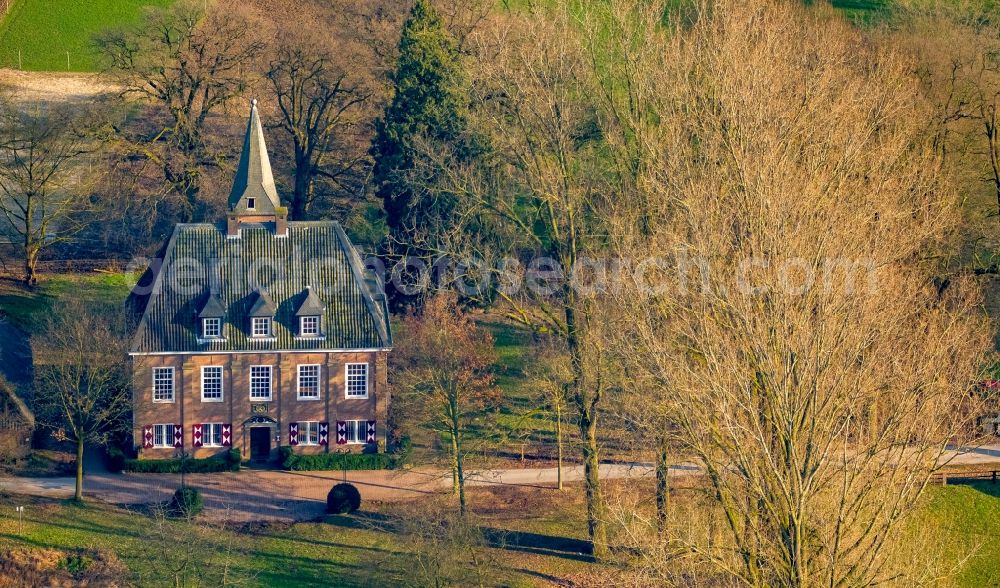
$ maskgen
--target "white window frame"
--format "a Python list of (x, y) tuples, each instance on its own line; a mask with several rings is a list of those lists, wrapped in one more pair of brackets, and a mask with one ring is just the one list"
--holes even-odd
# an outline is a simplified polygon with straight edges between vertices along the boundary
[[(273, 366), (269, 365), (255, 365), (250, 367), (249, 379), (250, 383), (249, 394), (250, 401), (271, 401), (273, 396)], [(268, 389), (266, 397), (260, 396), (255, 396), (254, 379), (264, 377), (260, 375), (255, 376), (254, 371), (258, 369), (267, 370)]]
[[(176, 424), (170, 423), (162, 423), (152, 425), (153, 431), (153, 448), (174, 448), (174, 439)], [(158, 433), (160, 430), (163, 434), (163, 443), (157, 443)], [(166, 427), (170, 427), (169, 434)]]
[[(321, 317), (316, 315), (308, 315), (300, 317), (299, 334), (303, 337), (321, 337)], [(311, 323), (310, 327), (307, 331), (307, 322)]]
[[(297, 399), (307, 401), (320, 400), (321, 396), (320, 390), (320, 386), (322, 370), (320, 364), (301, 364), (297, 366), (297, 376), (296, 380), (297, 394)], [(304, 395), (302, 386), (303, 378), (303, 368), (315, 368), (315, 376), (311, 375), (307, 375), (307, 377), (315, 377), (316, 382), (314, 395)]]
[(257, 200), (253, 197), (248, 197), (247, 200), (247, 210), (256, 210), (255, 204), (255, 200)]
[[(224, 398), (224, 371), (223, 366), (202, 366), (201, 371), (201, 402), (223, 402)], [(206, 397), (206, 372), (211, 369), (212, 370), (218, 370), (218, 397)]]
[[(259, 338), (269, 337), (272, 336), (272, 321), (271, 317), (251, 317), (251, 333), (252, 337)], [(263, 332), (258, 332), (258, 323), (266, 328), (260, 330)]]
[[(353, 445), (359, 445), (366, 444), (367, 436), (367, 420), (345, 420), (345, 434), (346, 444)], [(353, 441), (350, 435), (353, 425), (355, 437)]]
[[(223, 423), (202, 423), (202, 447), (222, 447), (222, 431)], [(214, 439), (213, 431), (218, 431), (218, 437), (219, 441), (217, 444)]]
[[(154, 403), (174, 403), (176, 395), (176, 387), (175, 368), (171, 366), (152, 367), (152, 399)], [(161, 372), (169, 372), (169, 398), (164, 397), (158, 398), (158, 386), (166, 382), (168, 380), (163, 380), (158, 377)]]
[[(369, 365), (366, 361), (365, 363), (347, 363), (345, 366), (345, 378), (344, 382), (345, 390), (345, 398), (352, 399), (366, 399), (369, 395)], [(363, 394), (356, 393), (352, 393), (352, 384), (356, 384), (357, 380), (359, 374), (351, 374), (352, 368), (356, 368), (362, 366), (364, 367), (363, 374), (363, 386), (364, 390)]]
[[(303, 446), (315, 446), (319, 445), (319, 421), (298, 421), (298, 445)], [(310, 432), (312, 432), (315, 438), (314, 440), (310, 441)]]
[[(221, 338), (222, 334), (222, 318), (210, 317), (202, 319), (202, 336), (206, 339), (214, 339)], [(214, 325), (214, 333), (209, 333), (209, 324)]]

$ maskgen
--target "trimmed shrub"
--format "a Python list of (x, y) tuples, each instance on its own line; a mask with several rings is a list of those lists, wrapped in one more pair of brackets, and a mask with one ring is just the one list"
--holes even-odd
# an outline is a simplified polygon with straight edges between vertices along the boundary
[(359, 509), (361, 502), (361, 497), (357, 488), (351, 484), (347, 483), (339, 483), (332, 488), (328, 494), (327, 501), (327, 512), (331, 514), (346, 514), (351, 513)]
[(297, 454), (293, 452), (291, 447), (284, 446), (279, 449), (283, 469), (298, 471), (343, 470), (365, 470), (394, 469), (396, 465), (396, 459), (394, 455), (383, 453), (334, 453), (307, 455)]
[(210, 473), (230, 471), (239, 471), (241, 462), (239, 449), (233, 449), (221, 456), (203, 459), (165, 459), (151, 460), (129, 459), (124, 460), (123, 470), (138, 473), (182, 473), (182, 468), (185, 473)]
[(195, 488), (186, 486), (176, 490), (166, 510), (171, 516), (180, 517), (193, 517), (199, 514), (203, 509), (203, 499), (199, 491)]

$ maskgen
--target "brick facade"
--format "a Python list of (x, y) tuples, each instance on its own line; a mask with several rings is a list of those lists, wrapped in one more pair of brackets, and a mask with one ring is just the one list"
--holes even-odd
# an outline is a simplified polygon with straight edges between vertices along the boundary
[[(256, 427), (270, 429), (270, 460), (276, 459), (279, 446), (290, 445), (289, 423), (306, 422), (329, 423), (329, 443), (325, 445), (297, 445), (292, 450), (299, 453), (356, 452), (373, 448), (370, 444), (337, 444), (336, 429), (337, 421), (376, 421), (377, 443), (384, 443), (389, 399), (386, 372), (386, 351), (365, 351), (361, 352), (286, 352), (136, 356), (133, 360), (134, 443), (140, 457), (145, 459), (172, 458), (183, 452), (196, 458), (206, 458), (226, 452), (230, 447), (194, 447), (194, 425), (205, 423), (232, 424), (231, 447), (240, 449), (245, 460), (251, 457), (250, 429)], [(179, 425), (183, 433), (183, 448), (167, 447), (143, 447), (144, 428), (157, 424)], [(272, 366), (272, 389), (270, 401), (250, 401), (250, 366)], [(350, 363), (368, 364), (368, 398), (349, 398), (346, 394), (346, 366)], [(320, 365), (319, 399), (302, 399), (298, 398), (297, 379), (298, 365)], [(223, 375), (223, 397), (221, 401), (202, 400), (202, 366), (221, 366)], [(172, 402), (153, 401), (153, 370), (158, 367), (172, 367), (174, 371), (174, 398)]]

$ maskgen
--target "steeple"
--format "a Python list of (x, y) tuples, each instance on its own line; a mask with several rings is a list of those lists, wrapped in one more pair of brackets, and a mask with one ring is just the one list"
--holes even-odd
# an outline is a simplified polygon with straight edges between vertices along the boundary
[(257, 109), (257, 102), (254, 98), (251, 102), (250, 115), (246, 131), (241, 155), (228, 202), (227, 234), (232, 237), (239, 236), (239, 225), (246, 223), (259, 223), (274, 222), (276, 234), (283, 235), (287, 233), (286, 210), (281, 205), (272, 173), (262, 127)]

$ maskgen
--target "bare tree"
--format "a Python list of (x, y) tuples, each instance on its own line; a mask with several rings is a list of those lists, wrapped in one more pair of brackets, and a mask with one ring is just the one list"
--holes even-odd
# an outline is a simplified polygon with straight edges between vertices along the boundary
[[(484, 27), (469, 40), (474, 57), (475, 101), (470, 124), (492, 151), (469, 166), (444, 151), (423, 156), (420, 163), (435, 169), (416, 173), (436, 178), (436, 186), (427, 191), (433, 197), (435, 188), (455, 195), (459, 205), (456, 215), (465, 222), (468, 252), (481, 259), (518, 258), (535, 253), (524, 288), (490, 290), (504, 302), (511, 319), (554, 337), (566, 355), (571, 375), (567, 392), (576, 414), (584, 460), (588, 529), (596, 558), (608, 553), (599, 472), (598, 418), (601, 404), (613, 381), (602, 342), (594, 330), (600, 306), (597, 296), (574, 288), (566, 277), (586, 255), (597, 255), (604, 247), (601, 236), (609, 204), (616, 199), (618, 185), (603, 163), (594, 98), (597, 94), (593, 65), (587, 53), (585, 38), (566, 4), (549, 9), (533, 8), (522, 13), (499, 16), (500, 21)], [(445, 235), (432, 234), (429, 247), (457, 248), (455, 230)]]
[(652, 399), (673, 398), (666, 411), (678, 428), (676, 436), (704, 467), (726, 539), (681, 545), (727, 579), (748, 586), (871, 586), (901, 573), (888, 556), (948, 444), (969, 437), (978, 402), (971, 388), (989, 357), (991, 334), (986, 318), (976, 311), (979, 290), (972, 279), (960, 280), (943, 292), (930, 279), (955, 245), (951, 240), (960, 218), (957, 202), (921, 125), (922, 104), (904, 58), (863, 43), (861, 34), (828, 12), (779, 2), (745, 3), (723, 1), (701, 4), (695, 23), (666, 32), (656, 27), (626, 28), (627, 37), (655, 44), (657, 50), (633, 54), (650, 111), (636, 110), (627, 125), (640, 130), (652, 120), (657, 133), (637, 133), (642, 205), (622, 207), (612, 234), (619, 252), (651, 251), (660, 255), (650, 271), (635, 273), (611, 315), (622, 358), (663, 391)]
[(45, 248), (70, 239), (86, 227), (84, 213), (92, 208), (86, 189), (89, 171), (85, 166), (87, 154), (94, 152), (99, 141), (83, 123), (91, 113), (52, 108), (31, 107), (8, 101), (0, 105), (0, 213), (12, 233), (18, 236), (24, 260), (23, 282), (31, 287), (37, 283), (36, 267), (39, 255)]
[(160, 168), (168, 188), (182, 198), (187, 221), (201, 216), (202, 206), (199, 196), (205, 170), (216, 165), (222, 155), (209, 149), (205, 130), (210, 115), (244, 92), (254, 65), (264, 46), (254, 33), (254, 25), (233, 2), (214, 3), (206, 15), (204, 2), (185, 0), (168, 9), (149, 9), (142, 23), (131, 29), (109, 31), (100, 37), (97, 44), (106, 63), (107, 73), (122, 89), (123, 97), (137, 97), (161, 107), (167, 114), (167, 123), (150, 134), (129, 140), (136, 155), (153, 162)]
[(363, 112), (361, 107), (372, 95), (357, 73), (352, 72), (351, 56), (341, 51), (324, 49), (316, 34), (308, 35), (283, 33), (266, 75), (274, 92), (280, 114), (279, 125), (291, 138), (294, 165), (293, 190), (290, 201), (290, 218), (297, 220), (308, 218), (310, 210), (317, 197), (317, 178), (333, 184), (341, 193), (355, 193), (367, 160), (367, 152), (359, 138)]
[(42, 425), (52, 430), (56, 440), (73, 442), (76, 447), (76, 473), (75, 500), (82, 501), (85, 445), (91, 443), (105, 443), (112, 434), (128, 429), (131, 406), (125, 321), (122, 315), (85, 306), (78, 302), (69, 302), (46, 320), (41, 331), (32, 338), (33, 355), (35, 359), (35, 404)]
[(495, 360), (492, 338), (488, 332), (477, 326), (458, 308), (454, 294), (444, 292), (428, 300), (421, 315), (408, 317), (404, 322), (393, 356), (395, 363), (396, 403), (407, 419), (420, 424), (448, 440), (453, 482), (453, 492), (458, 495), (461, 515), (466, 513), (465, 472), (464, 466), (471, 431), (488, 423), (488, 411), (499, 403), (500, 392), (493, 382), (492, 366)]

